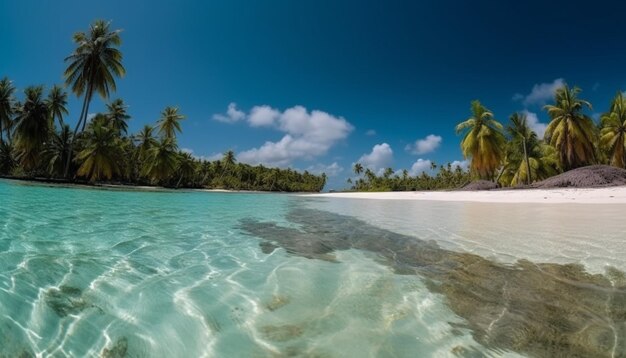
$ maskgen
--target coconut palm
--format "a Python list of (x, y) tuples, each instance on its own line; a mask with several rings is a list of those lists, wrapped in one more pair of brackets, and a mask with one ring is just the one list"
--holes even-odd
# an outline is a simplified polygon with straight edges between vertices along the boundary
[(507, 128), (510, 138), (507, 147), (503, 170), (498, 181), (503, 185), (508, 186), (516, 186), (524, 183), (529, 184), (537, 180), (542, 180), (557, 173), (559, 169), (558, 160), (555, 149), (551, 146), (543, 143), (539, 140), (537, 135), (529, 126), (525, 115), (515, 113), (510, 118), (511, 123)]
[(51, 128), (55, 127), (54, 126), (55, 118), (58, 122), (60, 127), (63, 128), (64, 124), (63, 117), (69, 113), (67, 109), (67, 101), (68, 99), (67, 92), (65, 92), (61, 86), (55, 85), (48, 91), (48, 96), (45, 102), (48, 107), (50, 114)]
[(159, 130), (159, 134), (165, 138), (175, 140), (176, 136), (176, 132), (182, 132), (180, 124), (180, 121), (186, 117), (178, 113), (178, 108), (167, 106), (163, 111), (157, 123)]
[(127, 112), (128, 106), (125, 105), (122, 99), (116, 99), (107, 105), (107, 111), (106, 115), (109, 119), (110, 125), (115, 132), (119, 135), (123, 134), (121, 133), (127, 134), (128, 126), (127, 122), (131, 117)]
[(518, 147), (510, 145), (507, 151), (506, 162), (498, 182), (505, 186), (517, 186), (526, 183), (529, 176), (535, 181), (546, 179), (557, 174), (561, 170), (559, 166), (559, 159), (556, 150), (550, 145), (537, 141), (536, 142), (530, 141), (528, 144), (528, 161), (525, 160), (522, 150)]
[(190, 184), (194, 187), (194, 178), (198, 168), (194, 159), (190, 153), (186, 152), (180, 152), (179, 155), (179, 164), (176, 171), (179, 177), (176, 187), (179, 187), (181, 183)]
[(123, 157), (121, 151), (120, 141), (113, 129), (99, 122), (95, 122), (86, 133), (84, 149), (79, 152), (76, 159), (81, 164), (76, 175), (84, 177), (93, 182), (104, 179), (109, 180), (115, 176), (121, 174), (123, 166), (121, 160)]
[(232, 150), (228, 150), (228, 151), (224, 153), (222, 159), (221, 159), (223, 166), (234, 166), (236, 161), (235, 155), (233, 151)]
[(555, 96), (555, 104), (545, 106), (551, 120), (546, 129), (545, 136), (546, 142), (552, 145), (557, 151), (564, 170), (568, 170), (593, 163), (595, 160), (594, 144), (596, 135), (596, 129), (591, 118), (583, 113), (585, 107), (591, 109), (591, 104), (587, 101), (579, 99), (578, 96), (581, 90), (577, 87), (571, 88), (566, 85), (557, 90)]
[(172, 176), (178, 165), (178, 159), (177, 146), (174, 140), (170, 138), (162, 138), (158, 143), (150, 148), (147, 155), (147, 159), (144, 163), (143, 174), (158, 183), (164, 183)]
[(525, 114), (515, 113), (510, 118), (511, 124), (506, 128), (511, 138), (510, 146), (516, 149), (521, 148), (521, 153), (523, 156), (523, 161), (526, 166), (526, 184), (532, 184), (532, 177), (529, 158), (529, 145), (537, 143), (537, 134), (529, 127), (526, 116)]
[(353, 169), (353, 170), (356, 175), (360, 175), (363, 171), (363, 166), (359, 163), (358, 162), (354, 164)]
[[(77, 97), (84, 95), (82, 109), (74, 131), (74, 138), (80, 128), (84, 130), (91, 101), (94, 93), (98, 93), (103, 99), (107, 99), (111, 90), (116, 91), (115, 77), (121, 77), (126, 73), (122, 63), (122, 54), (117, 47), (121, 44), (120, 30), (110, 31), (110, 23), (102, 20), (97, 20), (92, 23), (88, 32), (78, 32), (74, 34), (73, 39), (76, 45), (75, 50), (64, 60), (69, 64), (64, 73), (66, 85), (70, 86)], [(68, 158), (65, 173), (67, 177), (71, 158)]]
[(493, 113), (476, 100), (472, 102), (471, 109), (472, 114), (470, 118), (463, 122), (457, 125), (456, 130), (457, 134), (465, 132), (461, 145), (462, 152), (465, 158), (471, 158), (470, 169), (475, 175), (482, 179), (493, 179), (495, 173), (502, 161), (504, 154), (504, 147), (505, 139), (502, 132), (503, 128), (501, 124), (494, 119)]
[(601, 148), (607, 152), (610, 158), (610, 164), (617, 167), (626, 168), (626, 99), (621, 92), (618, 92), (612, 102), (608, 113), (602, 114), (601, 119), (600, 144)]
[(48, 174), (52, 176), (62, 176), (65, 163), (69, 154), (69, 150), (72, 137), (72, 132), (69, 125), (65, 124), (61, 128), (60, 132), (52, 131), (50, 136), (42, 153), (42, 158), (46, 167)]
[(15, 147), (20, 164), (27, 170), (33, 170), (38, 163), (39, 155), (48, 136), (50, 131), (50, 116), (48, 107), (43, 99), (43, 86), (32, 86), (25, 89), (25, 99), (23, 104), (19, 104), (16, 109), (15, 128)]
[(3, 143), (3, 139), (4, 131), (6, 131), (6, 138), (9, 138), (10, 129), (12, 124), (12, 120), (14, 101), (14, 95), (15, 89), (11, 81), (6, 77), (0, 80), (0, 144)]
[(0, 174), (10, 174), (13, 169), (18, 165), (17, 161), (15, 157), (12, 143), (8, 141), (0, 142)]
[(156, 140), (153, 135), (154, 128), (149, 125), (145, 125), (143, 129), (135, 136), (136, 146), (137, 144), (137, 153), (139, 161), (144, 161), (147, 157), (150, 149), (159, 143)]

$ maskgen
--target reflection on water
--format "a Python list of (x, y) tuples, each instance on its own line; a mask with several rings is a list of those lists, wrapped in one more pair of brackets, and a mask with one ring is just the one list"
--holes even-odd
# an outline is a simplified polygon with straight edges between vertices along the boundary
[(535, 263), (522, 259), (514, 264), (506, 265), (491, 261), (477, 255), (444, 250), (432, 241), (425, 241), (384, 230), (353, 218), (317, 210), (297, 208), (288, 213), (289, 220), (300, 225), (299, 229), (283, 227), (270, 222), (242, 220), (242, 228), (252, 235), (263, 239), (261, 246), (266, 254), (276, 247), (282, 247), (289, 253), (313, 259), (333, 260), (333, 253), (338, 250), (357, 249), (375, 253), (383, 263), (392, 267), (396, 273), (416, 275), (426, 279), (431, 290), (444, 296), (448, 305), (456, 314), (465, 319), (465, 323), (459, 324), (470, 329), (474, 338), (486, 347), (513, 351), (533, 356), (552, 357), (617, 357), (626, 355), (626, 280), (623, 272), (610, 268), (605, 275), (587, 273), (582, 266), (573, 264)]

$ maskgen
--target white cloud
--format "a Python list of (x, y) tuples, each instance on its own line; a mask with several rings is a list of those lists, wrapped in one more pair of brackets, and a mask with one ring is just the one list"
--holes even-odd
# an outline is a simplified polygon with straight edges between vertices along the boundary
[(192, 154), (194, 153), (193, 149), (187, 148), (181, 148), (180, 151), (184, 153)]
[(232, 102), (228, 105), (226, 115), (222, 114), (214, 114), (213, 117), (214, 120), (226, 123), (234, 123), (244, 119), (246, 115), (244, 112), (238, 109), (236, 103)]
[(525, 106), (536, 105), (541, 105), (545, 104), (550, 100), (554, 98), (554, 95), (557, 89), (565, 85), (564, 78), (559, 78), (550, 83), (545, 83), (535, 84), (529, 94), (525, 96), (519, 93), (518, 93), (513, 96), (513, 100), (517, 101), (521, 101)]
[(88, 122), (92, 122), (90, 121), (95, 117), (97, 113), (88, 113), (87, 118), (86, 116), (86, 121)]
[(336, 176), (345, 169), (336, 162), (331, 163), (333, 164), (327, 165), (321, 164), (319, 163), (308, 167), (306, 170), (313, 174), (319, 175), (325, 172), (327, 176), (332, 177)]
[(280, 112), (266, 105), (253, 107), (248, 117), (248, 122), (252, 127), (269, 126), (273, 125), (280, 116)]
[(415, 176), (419, 175), (424, 172), (430, 170), (431, 165), (432, 163), (430, 160), (426, 159), (427, 160), (419, 158), (415, 163), (414, 162), (409, 172), (410, 176)]
[(461, 169), (465, 171), (468, 170), (470, 162), (468, 161), (470, 160), (464, 160), (460, 161), (456, 160), (451, 163), (451, 166), (454, 171), (457, 168), (455, 167), (460, 167)]
[(393, 152), (390, 146), (386, 143), (382, 143), (374, 146), (369, 154), (364, 154), (357, 162), (366, 167), (377, 173), (381, 172), (392, 164), (393, 160)]
[(442, 141), (442, 136), (431, 134), (422, 139), (418, 139), (414, 144), (405, 146), (407, 147), (404, 148), (414, 154), (419, 155), (429, 153), (435, 151), (440, 145)]
[(373, 129), (370, 129), (366, 131), (365, 135), (368, 136), (374, 136), (378, 133)]
[[(278, 142), (267, 141), (260, 147), (241, 152), (238, 158), (241, 162), (252, 164), (263, 164), (271, 166), (286, 166), (298, 159), (310, 160), (316, 157), (326, 154), (331, 147), (341, 140), (345, 139), (354, 127), (342, 117), (337, 117), (322, 111), (316, 110), (309, 112), (303, 106), (295, 106), (282, 112), (272, 109), (268, 106), (258, 106), (255, 115), (255, 125), (273, 125), (277, 130), (286, 133)], [(269, 114), (277, 114), (269, 123)], [(260, 110), (264, 114), (259, 116)]]
[(541, 140), (544, 136), (547, 125), (548, 124), (542, 123), (540, 122), (536, 113), (530, 112), (526, 110), (521, 111), (526, 115), (528, 125), (537, 135)]

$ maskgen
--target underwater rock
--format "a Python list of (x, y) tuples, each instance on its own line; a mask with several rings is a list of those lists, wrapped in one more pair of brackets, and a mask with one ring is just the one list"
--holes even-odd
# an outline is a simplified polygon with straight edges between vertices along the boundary
[(65, 317), (69, 314), (73, 314), (78, 313), (86, 308), (91, 307), (82, 297), (82, 292), (79, 288), (63, 285), (58, 288), (52, 288), (48, 289), (45, 295), (45, 302), (55, 313), (61, 317)]
[(277, 295), (273, 295), (271, 301), (265, 304), (265, 307), (270, 311), (274, 311), (286, 305), (291, 301), (288, 297)]
[[(416, 274), (425, 282), (428, 289), (444, 296), (450, 309), (464, 319), (475, 340), (488, 348), (498, 351), (512, 351), (536, 357), (626, 357), (626, 276), (620, 270), (609, 269), (605, 275), (587, 273), (582, 266), (570, 264), (534, 263), (523, 259), (509, 266), (473, 254), (444, 250), (435, 243), (381, 229), (354, 218), (312, 209), (293, 208), (287, 218), (302, 229), (282, 227), (275, 224), (246, 220), (241, 221), (241, 229), (251, 235), (284, 248), (288, 253), (308, 258), (322, 259), (336, 250), (359, 249), (375, 253), (383, 263), (393, 268), (397, 274)], [(277, 340), (302, 333), (294, 326), (267, 326), (262, 332)]]
[(296, 325), (270, 325), (261, 327), (260, 332), (268, 339), (278, 342), (283, 342), (291, 340), (300, 337), (304, 332), (303, 327)]
[(103, 358), (122, 358), (126, 357), (128, 349), (128, 341), (126, 337), (121, 337), (123, 338), (118, 339), (114, 345), (110, 349), (105, 347), (102, 351), (101, 356)]

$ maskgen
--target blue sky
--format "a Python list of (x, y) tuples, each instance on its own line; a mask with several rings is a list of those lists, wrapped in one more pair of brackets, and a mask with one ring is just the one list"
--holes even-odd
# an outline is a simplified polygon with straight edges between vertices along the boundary
[[(328, 172), (331, 176), (329, 188), (341, 188), (351, 173), (350, 166), (359, 159), (375, 169), (384, 166), (420, 170), (433, 161), (440, 163), (462, 160), (454, 125), (467, 118), (471, 99), (480, 99), (504, 123), (513, 111), (528, 110), (539, 131), (548, 118), (540, 108), (562, 81), (582, 87), (582, 97), (594, 103), (592, 114), (604, 111), (615, 92), (626, 89), (626, 47), (624, 43), (623, 15), (626, 6), (616, 2), (463, 1), (349, 1), (329, 0), (307, 1), (98, 1), (0, 1), (0, 76), (9, 76), (20, 90), (30, 84), (61, 84), (65, 57), (74, 49), (70, 38), (75, 31), (86, 30), (92, 19), (101, 18), (112, 21), (112, 28), (122, 28), (124, 62), (128, 75), (118, 81), (118, 91), (112, 97), (126, 100), (131, 116), (131, 132), (156, 120), (164, 106), (176, 105), (186, 117), (179, 146), (193, 150), (194, 155), (209, 157), (233, 148), (240, 160)], [(73, 96), (69, 121), (75, 121), (81, 103)], [(102, 111), (103, 101), (95, 99), (90, 112)]]

